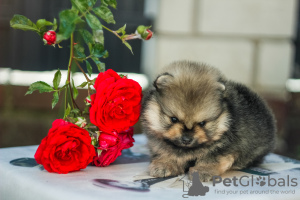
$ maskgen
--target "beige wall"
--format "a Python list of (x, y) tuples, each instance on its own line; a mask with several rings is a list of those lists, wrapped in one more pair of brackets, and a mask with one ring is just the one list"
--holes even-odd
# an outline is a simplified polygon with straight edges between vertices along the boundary
[(152, 15), (155, 15), (155, 36), (154, 40), (144, 43), (144, 61), (143, 66), (144, 72), (153, 78), (162, 67), (173, 61), (181, 59), (185, 59), (207, 63), (220, 69), (229, 78), (246, 84), (259, 91), (270, 93), (282, 93), (285, 88), (285, 82), (289, 78), (292, 65), (294, 51), (291, 41), (295, 36), (295, 32), (297, 5), (297, 0), (160, 0), (156, 1), (152, 0), (148, 0), (147, 6), (153, 8), (147, 8)]

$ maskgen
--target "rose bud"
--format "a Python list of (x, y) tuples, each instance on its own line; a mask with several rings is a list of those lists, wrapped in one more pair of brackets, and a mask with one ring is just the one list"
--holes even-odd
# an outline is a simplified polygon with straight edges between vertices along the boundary
[(119, 76), (123, 79), (128, 79), (127, 75), (119, 74)]
[(145, 32), (146, 27), (142, 25), (141, 25), (137, 27), (136, 32), (141, 35), (142, 34)]
[(91, 144), (94, 146), (98, 145), (98, 143), (97, 138), (96, 138), (93, 136), (91, 136)]
[(81, 128), (84, 128), (87, 124), (86, 119), (83, 117), (77, 117), (77, 121), (74, 123)]
[(91, 99), (90, 96), (86, 97), (85, 102), (85, 103), (87, 106), (91, 105)]
[(118, 133), (114, 131), (113, 131), (109, 133), (106, 133), (102, 132), (98, 138), (98, 142), (99, 146), (98, 149), (104, 150), (108, 150), (107, 149), (112, 147), (118, 144), (119, 140)]
[(154, 33), (150, 30), (148, 29), (143, 33), (142, 32), (141, 36), (144, 40), (148, 40), (152, 38), (153, 34)]
[(44, 34), (43, 39), (44, 43), (50, 45), (55, 45), (56, 39), (56, 33), (57, 32), (50, 30), (48, 31)]
[(116, 158), (122, 154), (122, 150), (127, 149), (133, 146), (134, 139), (133, 138), (133, 129), (131, 126), (129, 129), (119, 133), (113, 132), (109, 134), (103, 134), (101, 138), (98, 139), (104, 141), (108, 142), (106, 144), (104, 143), (106, 150), (103, 145), (102, 147), (100, 142), (99, 141), (99, 146), (100, 146), (97, 150), (97, 156), (94, 157), (93, 165), (104, 167), (109, 165), (116, 160)]

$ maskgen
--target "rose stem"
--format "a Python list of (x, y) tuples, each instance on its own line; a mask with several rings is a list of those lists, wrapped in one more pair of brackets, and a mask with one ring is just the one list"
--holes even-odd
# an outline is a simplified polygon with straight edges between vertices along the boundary
[(64, 118), (66, 117), (67, 101), (67, 96), (68, 88), (69, 84), (68, 83), (70, 79), (70, 71), (72, 63), (73, 53), (73, 34), (71, 34), (71, 42), (70, 53), (70, 57), (68, 67), (67, 77), (67, 81), (66, 82), (67, 86), (65, 90), (65, 99), (64, 114)]
[[(91, 82), (91, 81), (86, 74), (76, 59), (75, 58), (75, 62), (80, 70), (81, 70), (85, 77), (87, 81), (87, 82)], [(88, 96), (90, 96), (90, 87), (88, 83)]]
[(88, 83), (89, 82), (91, 81), (86, 74), (76, 59), (75, 62), (78, 67), (84, 75)]
[[(72, 91), (71, 84), (69, 88), (70, 92), (70, 97), (72, 100), (72, 104), (73, 110), (75, 108), (74, 106), (75, 104), (76, 108), (78, 108), (79, 110), (79, 108), (75, 101), (73, 97), (73, 92)], [(70, 84), (70, 83), (69, 82), (69, 84)]]
[[(67, 81), (70, 93), (71, 99), (71, 103), (73, 108), (74, 108), (74, 104), (77, 108), (79, 108), (75, 101), (73, 97), (73, 94), (71, 84), (70, 78), (71, 70), (72, 63), (73, 59), (74, 51), (74, 41), (73, 32), (71, 35), (70, 42), (71, 40), (70, 51), (70, 56), (68, 68), (68, 74)], [(67, 93), (67, 88), (66, 91)], [(66, 109), (66, 106), (65, 107)]]
[(70, 82), (70, 77), (71, 67), (73, 59), (74, 49), (73, 51), (74, 44), (73, 33), (72, 32), (71, 37), (70, 41), (71, 39), (70, 53), (70, 57), (68, 67), (68, 74), (67, 81)]
[(68, 68), (68, 75), (67, 80), (68, 84), (67, 89), (69, 88), (69, 93), (70, 95), (72, 108), (74, 109), (74, 105), (72, 96), (71, 91), (71, 86), (70, 82), (71, 82), (70, 80), (71, 68), (73, 60), (73, 56), (74, 50), (73, 48), (74, 44), (73, 34), (72, 32), (70, 39), (71, 44), (70, 49), (70, 58)]
[(102, 24), (102, 27), (114, 34), (119, 38), (122, 40), (120, 36), (114, 31), (108, 28)]
[(88, 96), (92, 95), (90, 93), (90, 85), (88, 85)]
[(134, 34), (130, 34), (132, 35), (128, 35), (125, 39), (124, 37), (124, 40), (130, 40), (137, 39), (141, 39), (140, 35)]
[(65, 88), (65, 100), (64, 105), (65, 103), (64, 110), (64, 120), (66, 116), (66, 109), (67, 95), (67, 88)]

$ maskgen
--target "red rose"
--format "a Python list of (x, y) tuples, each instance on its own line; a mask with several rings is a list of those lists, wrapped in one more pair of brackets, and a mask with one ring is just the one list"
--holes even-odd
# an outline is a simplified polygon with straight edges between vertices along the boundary
[(66, 173), (86, 168), (89, 163), (93, 161), (93, 157), (96, 155), (94, 147), (91, 143), (91, 139), (87, 131), (69, 122), (67, 122), (61, 119), (58, 119), (53, 122), (52, 127), (49, 131), (47, 136), (43, 139), (36, 152), (34, 157), (39, 164), (43, 165), (46, 170), (50, 172), (62, 173)]
[(117, 144), (105, 150), (102, 150), (100, 156), (98, 155), (95, 157), (94, 158), (93, 164), (97, 166), (101, 166), (102, 167), (107, 166), (116, 160), (116, 158), (122, 154), (122, 150), (125, 149), (127, 149), (133, 146), (134, 139), (133, 138), (133, 129), (132, 127), (124, 132), (118, 133), (118, 136), (119, 140)]
[(125, 75), (122, 79), (114, 70), (109, 69), (105, 72), (99, 74), (95, 82), (94, 87), (96, 89), (96, 93), (91, 96), (90, 119), (91, 123), (97, 126), (102, 132), (109, 133), (113, 131), (120, 132), (128, 129), (129, 127), (134, 125), (138, 120), (140, 115), (140, 111), (142, 94), (142, 88), (135, 80), (127, 79)]
[(52, 30), (48, 31), (45, 33), (44, 32), (43, 39), (45, 43), (46, 44), (51, 45), (55, 44), (56, 40), (56, 32), (54, 31), (50, 31)]

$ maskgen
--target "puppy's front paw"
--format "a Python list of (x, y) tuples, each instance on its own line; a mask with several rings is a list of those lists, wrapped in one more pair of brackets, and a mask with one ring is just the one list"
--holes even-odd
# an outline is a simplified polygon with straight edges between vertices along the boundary
[(155, 163), (151, 163), (149, 167), (150, 175), (150, 176), (157, 177), (167, 177), (175, 174), (173, 173), (172, 168), (165, 164), (164, 163), (154, 162)]
[(200, 170), (193, 167), (192, 166), (189, 170), (189, 178), (190, 180), (194, 180), (196, 177), (196, 179), (200, 179), (201, 182), (207, 182), (211, 180), (212, 180), (213, 174), (208, 171)]

